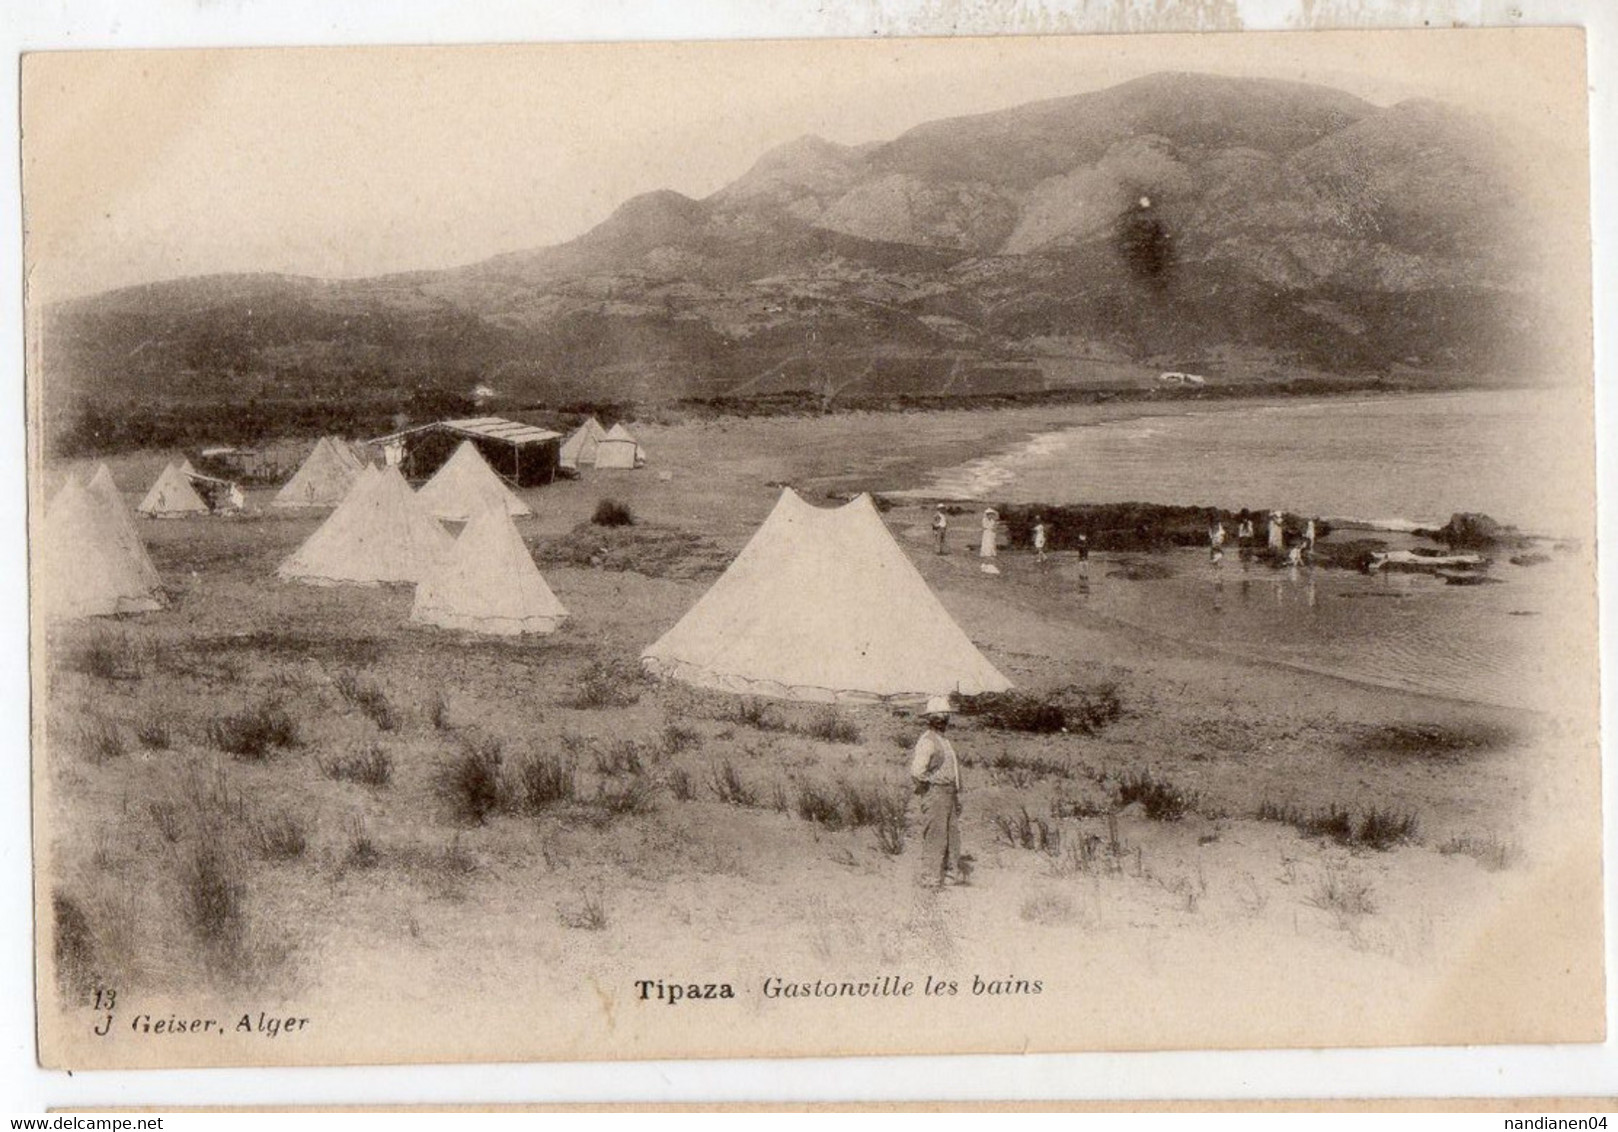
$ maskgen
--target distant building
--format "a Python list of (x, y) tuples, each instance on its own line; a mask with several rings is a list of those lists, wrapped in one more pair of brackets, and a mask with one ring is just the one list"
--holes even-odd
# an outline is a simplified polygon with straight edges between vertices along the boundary
[(414, 481), (426, 480), (445, 464), (463, 441), (470, 440), (493, 471), (512, 486), (525, 487), (547, 484), (557, 478), (563, 434), (539, 427), (492, 416), (441, 421), (413, 427), (368, 441), (383, 450), (389, 464), (397, 464), (405, 478)]

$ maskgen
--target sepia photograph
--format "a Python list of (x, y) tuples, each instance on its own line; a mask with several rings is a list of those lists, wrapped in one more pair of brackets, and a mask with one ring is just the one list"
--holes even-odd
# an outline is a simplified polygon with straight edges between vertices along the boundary
[(58, 1069), (1579, 1043), (1605, 1039), (1589, 130), (1580, 28), (34, 52), (21, 65), (38, 1058)]

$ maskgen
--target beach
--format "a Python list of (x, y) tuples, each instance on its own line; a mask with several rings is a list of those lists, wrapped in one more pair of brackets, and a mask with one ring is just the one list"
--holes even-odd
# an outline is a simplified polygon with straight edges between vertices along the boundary
[[(1038, 1007), (992, 1014), (982, 1048), (1011, 1051), (1072, 1045), (1140, 1049), (1174, 1033), (1188, 1046), (1559, 1040), (1599, 1024), (1599, 996), (1586, 996), (1600, 957), (1600, 881), (1592, 592), (1543, 603), (1536, 619), (1562, 646), (1526, 659), (1517, 681), (1557, 690), (1555, 711), (1351, 675), (1292, 650), (1208, 633), (1213, 587), (1204, 551), (1165, 552), (1166, 578), (1131, 580), (1133, 554), (1056, 552), (1044, 566), (1012, 547), (988, 576), (968, 548), (975, 515), (960, 514), (946, 555), (932, 553), (929, 488), (940, 474), (1065, 429), (1139, 417), (1139, 404), (638, 423), (647, 469), (600, 472), (522, 493), (536, 513), (517, 524), (570, 618), (554, 637), (506, 643), (410, 625), (408, 589), (315, 588), (275, 581), (274, 569), (320, 521), (262, 510), (270, 494), (252, 492), (250, 515), (139, 524), (174, 603), (160, 613), (53, 628), (45, 639), (40, 856), (42, 910), (74, 925), (81, 952), (55, 957), (66, 979), (107, 971), (151, 1012), (256, 1001), (325, 1018), (287, 1038), (178, 1036), (161, 1050), (130, 1038), (89, 1040), (80, 1010), (45, 1011), (41, 1025), (74, 1064), (397, 1060), (405, 1027), (419, 1057), (700, 1056), (750, 1043), (773, 1054), (825, 1052), (828, 1035), (850, 1052), (953, 1050), (948, 1022), (1038, 981)], [(976, 863), (971, 886), (923, 893), (889, 826), (807, 807), (807, 794), (904, 796), (904, 766), (921, 724), (910, 709), (748, 702), (638, 678), (638, 655), (687, 611), (773, 507), (783, 484), (821, 505), (861, 490), (901, 493), (883, 520), (947, 610), (1021, 693), (1100, 705), (1085, 726), (1034, 734), (960, 714), (951, 731), (965, 764), (963, 838)], [(572, 767), (571, 794), (468, 814), (444, 776), (472, 751), (495, 752), (501, 776), (545, 758)], [(764, 994), (765, 983), (888, 976), (956, 982), (950, 1001), (893, 1000), (879, 1010)], [(248, 756), (220, 749), (220, 720), (273, 704), (290, 719), (294, 740)], [(234, 927), (210, 937), (187, 911), (203, 847), (237, 896)], [(637, 981), (731, 984), (734, 1000), (647, 1005)], [(109, 461), (131, 502), (164, 460), (152, 452)], [(1258, 597), (1304, 603), (1304, 579), (1254, 566)], [(1340, 597), (1366, 582), (1322, 569), (1315, 583), (1337, 607), (1416, 600)], [(638, 522), (609, 532), (587, 521), (601, 498), (623, 501)], [(333, 774), (339, 760), (385, 754), (385, 782)], [(1231, 554), (1220, 601), (1237, 608), (1241, 570)], [(1468, 1006), (1480, 982), (1499, 988), (1485, 1017)], [(1063, 1038), (1038, 1020), (1061, 1010)]]

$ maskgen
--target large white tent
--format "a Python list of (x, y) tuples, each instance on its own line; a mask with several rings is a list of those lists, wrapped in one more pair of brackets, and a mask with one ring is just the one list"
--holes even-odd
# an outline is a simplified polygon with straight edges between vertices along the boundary
[(533, 514), (529, 506), (513, 493), (491, 468), (472, 441), (465, 439), (416, 495), (430, 514), (443, 521), (464, 522), (492, 506), (511, 516), (524, 516)]
[(864, 495), (837, 509), (815, 508), (786, 488), (771, 514), (717, 582), (673, 628), (643, 653), (643, 664), (654, 674), (731, 692), (811, 701), (862, 700), (905, 701), (952, 693), (975, 694), (1009, 689), (1010, 683), (978, 650), (938, 600), (887, 529), (870, 498)]
[(598, 444), (607, 434), (596, 418), (592, 416), (567, 438), (560, 450), (559, 462), (561, 467), (572, 469), (596, 465)]
[(418, 585), (410, 620), (445, 628), (504, 635), (551, 633), (568, 614), (543, 578), (508, 513), (492, 505), (473, 517), (438, 567), (427, 574)]
[(277, 571), (279, 577), (318, 585), (416, 583), (452, 548), (453, 540), (419, 502), (395, 466), (379, 471), (367, 466), (336, 510)]
[(348, 444), (335, 437), (322, 437), (296, 472), (278, 492), (271, 505), (277, 508), (309, 508), (334, 507), (339, 505), (360, 473), (362, 464)]
[(88, 492), (102, 507), (108, 517), (112, 536), (126, 552), (144, 583), (154, 590), (160, 585), (160, 577), (140, 537), (127, 504), (117, 486), (107, 465), (103, 463), (99, 465), (88, 485)]
[(71, 478), (49, 506), (41, 529), (34, 575), (35, 594), (47, 616), (54, 618), (75, 618), (157, 610), (163, 605), (156, 583), (145, 575), (139, 562), (118, 536), (103, 500)]
[(169, 463), (153, 484), (137, 508), (140, 513), (152, 518), (178, 518), (211, 513), (208, 505), (191, 482), (188, 461), (183, 469), (179, 463)]
[(634, 436), (619, 421), (600, 439), (596, 447), (595, 464), (596, 468), (609, 468), (630, 469), (642, 466), (645, 462), (644, 451)]

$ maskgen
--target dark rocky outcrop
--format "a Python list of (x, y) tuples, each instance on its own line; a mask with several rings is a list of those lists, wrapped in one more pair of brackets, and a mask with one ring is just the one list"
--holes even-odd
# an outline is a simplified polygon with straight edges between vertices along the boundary
[(1419, 529), (1413, 534), (1440, 542), (1452, 549), (1461, 550), (1487, 550), (1507, 548), (1525, 548), (1531, 543), (1516, 527), (1502, 524), (1483, 513), (1454, 513), (1444, 527), (1433, 529)]

